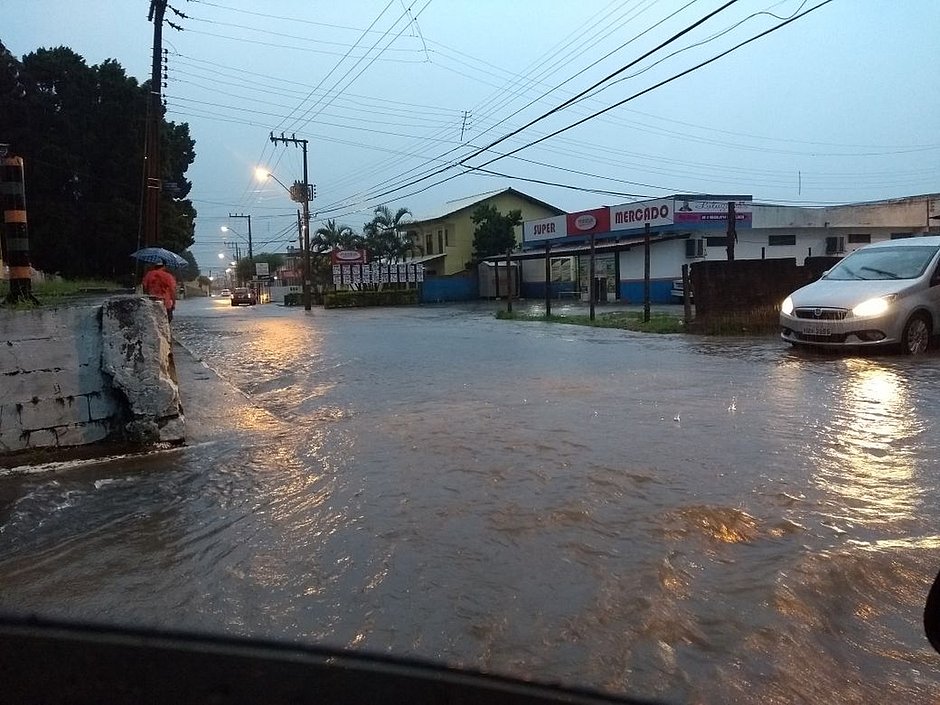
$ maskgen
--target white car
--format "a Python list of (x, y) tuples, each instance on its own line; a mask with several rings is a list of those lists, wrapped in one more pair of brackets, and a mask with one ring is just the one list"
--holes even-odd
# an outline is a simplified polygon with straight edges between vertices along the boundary
[(919, 354), (926, 350), (933, 334), (940, 331), (940, 236), (926, 236), (880, 242), (865, 246), (848, 255), (816, 281), (795, 291), (783, 301), (780, 314), (781, 336), (791, 344), (827, 347), (897, 346), (906, 353)]
[(226, 298), (230, 298), (232, 294), (231, 290), (227, 288), (221, 290), (220, 295), (222, 297)]

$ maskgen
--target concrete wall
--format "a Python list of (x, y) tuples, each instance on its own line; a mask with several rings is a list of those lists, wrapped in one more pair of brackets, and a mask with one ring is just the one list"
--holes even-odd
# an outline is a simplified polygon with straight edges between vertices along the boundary
[(178, 387), (173, 379), (169, 327), (161, 303), (142, 296), (120, 296), (106, 300), (102, 305), (0, 311), (0, 454), (44, 448), (61, 448), (103, 441), (182, 441), (184, 427)]

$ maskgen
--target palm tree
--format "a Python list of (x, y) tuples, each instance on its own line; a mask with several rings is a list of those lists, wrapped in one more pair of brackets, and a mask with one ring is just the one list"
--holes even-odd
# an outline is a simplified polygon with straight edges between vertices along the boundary
[(406, 208), (399, 208), (394, 215), (387, 205), (380, 205), (374, 209), (374, 218), (363, 226), (366, 245), (371, 252), (374, 259), (386, 260), (392, 262), (398, 262), (414, 251), (414, 244), (407, 233), (406, 226), (410, 221), (411, 211)]
[(325, 225), (316, 230), (310, 244), (312, 252), (325, 253), (337, 247), (344, 249), (355, 249), (363, 245), (363, 238), (354, 232), (350, 226), (344, 225), (337, 225), (334, 219), (328, 219)]

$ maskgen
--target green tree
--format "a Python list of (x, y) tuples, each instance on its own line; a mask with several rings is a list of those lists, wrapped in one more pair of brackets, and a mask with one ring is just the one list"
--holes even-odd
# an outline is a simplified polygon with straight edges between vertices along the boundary
[(403, 260), (413, 251), (415, 246), (407, 230), (407, 226), (411, 221), (411, 212), (406, 208), (400, 208), (393, 214), (387, 205), (380, 205), (374, 209), (374, 218), (363, 226), (363, 234), (365, 238), (365, 244), (373, 259), (394, 262)]
[(312, 253), (326, 253), (337, 247), (344, 249), (357, 249), (363, 245), (363, 238), (346, 225), (337, 225), (334, 219), (328, 219), (326, 224), (316, 230), (310, 244)]
[[(149, 84), (140, 85), (113, 59), (89, 68), (82, 57), (66, 47), (36, 50), (18, 61), (0, 44), (0, 135), (25, 162), (31, 261), (36, 268), (70, 277), (99, 277), (130, 281), (136, 264), (128, 255), (138, 248), (145, 116)], [(164, 192), (161, 205), (161, 231), (158, 244), (183, 254), (193, 243), (194, 208), (187, 197), (190, 187), (184, 173), (196, 156), (187, 125), (163, 122), (162, 176), (165, 182), (177, 184), (172, 193)]]
[(515, 233), (514, 229), (522, 223), (521, 209), (511, 210), (505, 215), (500, 213), (493, 205), (484, 204), (477, 207), (472, 214), (472, 220), (476, 225), (473, 242), (473, 265), (488, 257), (504, 254), (514, 248), (516, 244)]

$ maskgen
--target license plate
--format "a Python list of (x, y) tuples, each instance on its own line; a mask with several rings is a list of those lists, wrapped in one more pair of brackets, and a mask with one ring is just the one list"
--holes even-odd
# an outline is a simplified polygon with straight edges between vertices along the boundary
[(817, 336), (829, 336), (832, 332), (831, 327), (827, 325), (811, 324), (805, 326), (803, 334)]

